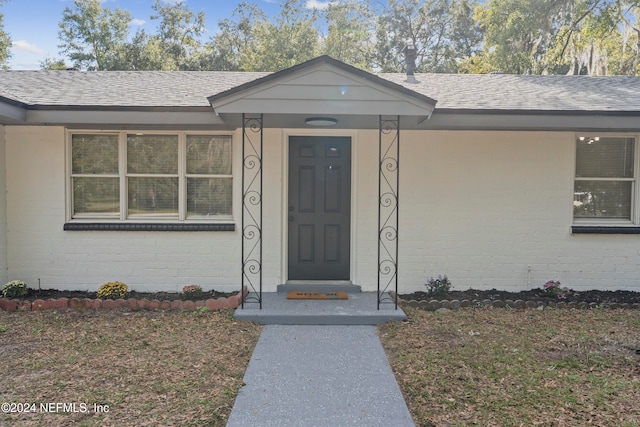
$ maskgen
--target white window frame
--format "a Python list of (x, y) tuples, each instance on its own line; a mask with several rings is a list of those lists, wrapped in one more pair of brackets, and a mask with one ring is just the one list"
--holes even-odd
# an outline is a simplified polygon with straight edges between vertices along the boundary
[[(583, 226), (636, 226), (640, 225), (640, 208), (638, 204), (640, 201), (640, 185), (638, 184), (640, 177), (640, 151), (639, 147), (640, 141), (640, 135), (635, 133), (613, 133), (591, 132), (574, 133), (573, 146), (573, 172), (572, 177), (573, 181), (572, 186), (572, 217), (574, 225)], [(577, 142), (579, 137), (592, 138), (598, 137), (603, 138), (634, 138), (634, 152), (633, 156), (634, 164), (633, 178), (606, 178), (576, 177), (577, 167)], [(631, 211), (629, 220), (609, 218), (575, 218), (573, 211), (573, 202), (575, 194), (575, 183), (582, 180), (587, 181), (626, 181), (632, 183), (631, 198)]]
[[(115, 131), (111, 130), (75, 129), (66, 131), (66, 194), (67, 222), (120, 222), (133, 223), (232, 223), (235, 204), (235, 199), (232, 195), (232, 205), (230, 214), (226, 215), (204, 216), (194, 216), (187, 218), (187, 178), (223, 178), (231, 180), (233, 195), (234, 181), (234, 132), (208, 131), (132, 130)], [(178, 215), (156, 214), (146, 215), (142, 214), (128, 215), (128, 177), (175, 177), (175, 174), (131, 174), (127, 172), (127, 136), (132, 134), (153, 135), (178, 135)], [(118, 175), (113, 174), (100, 176), (119, 178), (119, 190), (120, 204), (119, 215), (90, 213), (74, 215), (73, 200), (74, 195), (72, 182), (74, 177), (96, 177), (91, 174), (72, 174), (72, 140), (74, 134), (97, 135), (118, 135), (118, 160), (119, 170)], [(231, 138), (231, 156), (230, 160), (232, 167), (231, 174), (186, 174), (186, 147), (187, 135), (227, 136)]]

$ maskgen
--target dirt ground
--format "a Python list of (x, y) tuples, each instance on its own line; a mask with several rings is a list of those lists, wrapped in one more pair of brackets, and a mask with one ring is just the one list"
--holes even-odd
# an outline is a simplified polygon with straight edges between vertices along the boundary
[(0, 416), (0, 426), (161, 426), (225, 426), (247, 365), (261, 329), (257, 324), (233, 321), (231, 309), (218, 311), (172, 312), (134, 312), (115, 310), (90, 310), (23, 312), (0, 312), (0, 402), (3, 406)]

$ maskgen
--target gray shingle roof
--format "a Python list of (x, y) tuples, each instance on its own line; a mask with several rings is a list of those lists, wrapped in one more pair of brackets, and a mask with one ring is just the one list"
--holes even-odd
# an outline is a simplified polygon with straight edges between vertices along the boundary
[[(270, 74), (266, 73), (232, 72), (171, 72), (151, 71), (129, 72), (31, 71), (0, 71), (0, 97), (30, 106), (125, 107), (209, 107), (207, 97)], [(599, 111), (640, 112), (640, 77), (615, 76), (609, 77), (565, 76), (530, 76), (493, 74), (487, 75), (416, 74), (417, 83), (406, 82), (405, 74), (384, 74), (378, 76), (438, 101), (435, 109), (477, 110), (563, 111)]]
[(640, 111), (640, 77), (620, 76), (595, 77), (591, 76), (544, 76), (493, 74), (478, 75), (448, 74), (419, 74), (415, 76), (418, 83), (405, 83), (406, 77), (398, 74), (380, 74), (381, 77), (439, 100), (436, 109), (503, 110), (592, 111)]
[(0, 71), (0, 96), (28, 105), (63, 106), (104, 106), (153, 107), (194, 107), (209, 106), (208, 96), (231, 88), (263, 76), (269, 73), (213, 72), (114, 71), (100, 72), (60, 71), (9, 71)]

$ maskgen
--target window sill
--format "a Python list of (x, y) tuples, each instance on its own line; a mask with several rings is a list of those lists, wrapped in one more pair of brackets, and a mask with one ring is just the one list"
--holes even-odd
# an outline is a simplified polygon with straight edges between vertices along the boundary
[(572, 228), (572, 234), (640, 234), (640, 227), (636, 226), (585, 226), (574, 225)]
[(70, 222), (64, 224), (63, 230), (68, 231), (235, 231), (235, 223), (146, 223), (124, 222), (109, 223), (91, 222)]

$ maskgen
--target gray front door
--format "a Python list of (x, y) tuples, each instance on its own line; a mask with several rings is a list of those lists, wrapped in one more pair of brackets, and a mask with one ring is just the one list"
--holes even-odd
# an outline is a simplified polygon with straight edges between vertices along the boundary
[(299, 136), (289, 138), (288, 251), (288, 280), (350, 280), (350, 270), (351, 144), (350, 137), (321, 137)]

